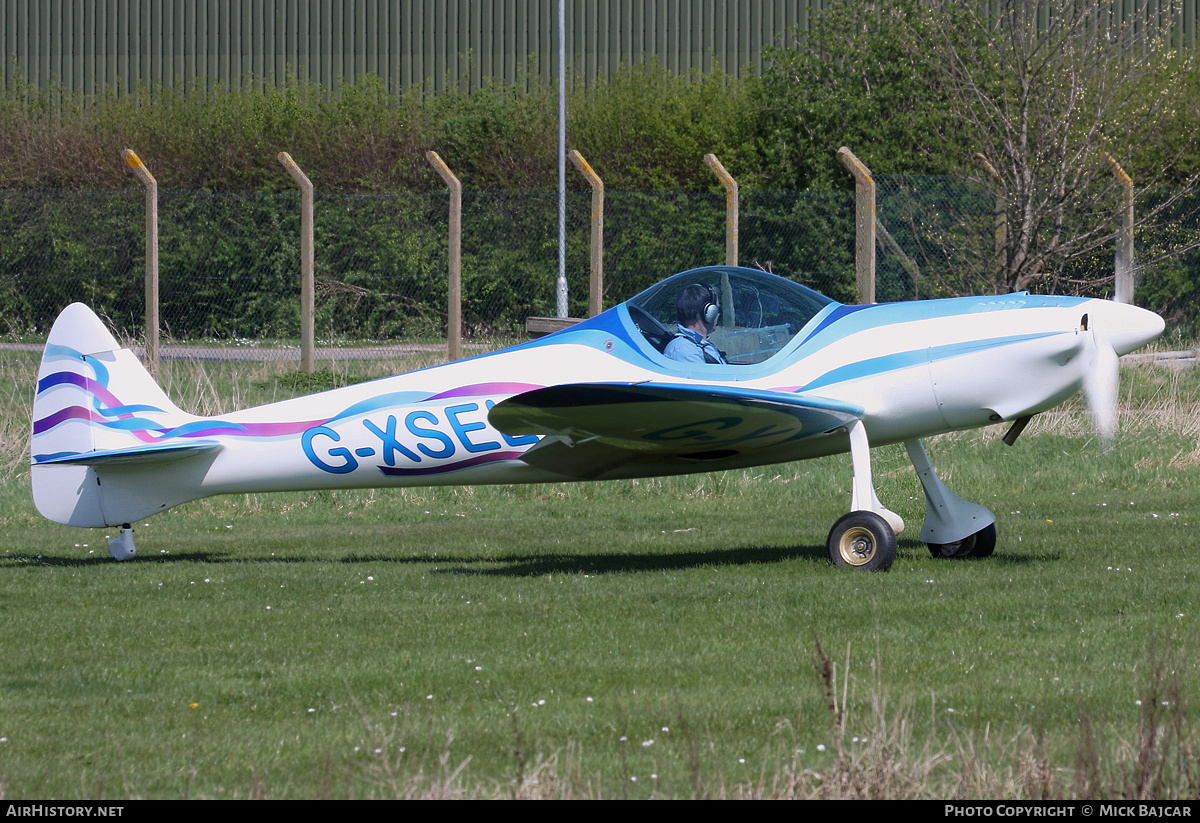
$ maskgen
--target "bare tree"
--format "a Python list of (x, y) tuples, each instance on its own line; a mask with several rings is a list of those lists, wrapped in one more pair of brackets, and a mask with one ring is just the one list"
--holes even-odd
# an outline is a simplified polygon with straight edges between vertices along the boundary
[[(1134, 0), (1131, 15), (1114, 18), (1112, 0), (993, 0), (989, 3), (930, 0), (931, 15), (918, 25), (898, 16), (913, 57), (925, 62), (951, 117), (942, 121), (955, 133), (941, 135), (944, 144), (979, 153), (973, 179), (995, 199), (1003, 216), (995, 250), (975, 247), (972, 258), (980, 277), (988, 270), (997, 287), (1020, 291), (1036, 284), (1059, 286), (1072, 279), (1077, 287), (1094, 287), (1113, 277), (1111, 271), (1082, 273), (1071, 268), (1111, 246), (1121, 218), (1119, 183), (1105, 157), (1129, 157), (1142, 141), (1152, 140), (1175, 103), (1186, 61), (1172, 48), (1175, 5), (1167, 0)], [(1144, 174), (1136, 181), (1142, 191), (1161, 183), (1160, 174)], [(1143, 223), (1153, 217), (1149, 211), (1141, 216)]]

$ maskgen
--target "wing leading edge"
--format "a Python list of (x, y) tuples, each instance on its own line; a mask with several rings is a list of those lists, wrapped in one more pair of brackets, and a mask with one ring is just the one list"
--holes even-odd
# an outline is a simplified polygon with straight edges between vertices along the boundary
[(646, 382), (634, 384), (590, 383), (558, 385), (522, 393), (497, 404), (488, 415), (492, 425), (509, 436), (538, 435), (544, 439), (521, 457), (526, 463), (578, 479), (598, 479), (632, 474), (617, 470), (622, 466), (640, 464), (644, 474), (652, 463), (661, 464), (663, 473), (674, 473), (689, 465), (692, 471), (793, 460), (789, 444), (834, 432), (862, 415), (862, 407), (821, 397), (725, 386), (697, 386)]

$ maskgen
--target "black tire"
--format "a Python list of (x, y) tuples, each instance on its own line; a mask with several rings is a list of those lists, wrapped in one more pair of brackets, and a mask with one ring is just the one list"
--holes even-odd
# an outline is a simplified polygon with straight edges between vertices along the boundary
[(831, 561), (837, 566), (869, 571), (883, 571), (889, 569), (895, 559), (897, 551), (896, 535), (886, 521), (880, 516), (868, 511), (855, 511), (844, 516), (835, 523), (828, 536), (827, 546)]
[(996, 543), (996, 531), (994, 522), (961, 541), (945, 544), (927, 544), (932, 556), (939, 559), (947, 558), (952, 559), (985, 558), (993, 555)]

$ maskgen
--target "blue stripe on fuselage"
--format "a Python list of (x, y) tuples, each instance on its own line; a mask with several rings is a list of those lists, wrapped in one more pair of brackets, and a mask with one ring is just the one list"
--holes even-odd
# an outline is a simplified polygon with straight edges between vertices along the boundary
[(799, 391), (806, 391), (825, 386), (946, 359), (974, 352), (1067, 333), (1072, 332), (1046, 332), (970, 341), (928, 348), (924, 348), (867, 359), (833, 369), (803, 386)]
[(628, 314), (621, 304), (594, 317), (582, 321), (570, 327), (534, 340), (520, 344), (511, 350), (528, 349), (572, 343), (593, 347), (601, 347), (605, 338), (612, 337), (625, 345), (616, 353), (623, 361), (663, 372), (661, 364), (651, 359), (645, 350), (652, 347), (628, 318)]
[(850, 306), (840, 305), (827, 315), (804, 339), (805, 345), (838, 321), (850, 321), (837, 331), (837, 337), (844, 337), (856, 331), (879, 326), (998, 311), (1012, 311), (1029, 308), (1054, 308), (1085, 303), (1089, 298), (1053, 296), (1037, 296), (1022, 292), (1008, 295), (952, 298)]

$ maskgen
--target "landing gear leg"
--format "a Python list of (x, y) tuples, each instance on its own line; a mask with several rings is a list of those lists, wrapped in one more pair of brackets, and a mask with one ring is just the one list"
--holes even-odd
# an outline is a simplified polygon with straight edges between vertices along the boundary
[(882, 505), (873, 486), (870, 457), (870, 448), (862, 422), (857, 419), (849, 429), (853, 473), (851, 511), (870, 511), (881, 517), (889, 524), (896, 535), (903, 532), (905, 525), (901, 516)]
[(827, 547), (832, 562), (836, 565), (873, 571), (888, 569), (894, 561), (897, 549), (896, 535), (904, 529), (903, 518), (881, 505), (874, 488), (871, 473), (869, 445), (863, 424), (856, 419), (848, 430), (854, 476), (852, 486), (851, 512), (837, 521), (828, 535)]
[(926, 543), (934, 557), (958, 558), (990, 556), (994, 551), (996, 536), (994, 514), (984, 507), (965, 500), (950, 492), (934, 471), (921, 440), (915, 439), (904, 443), (924, 490), (927, 502), (926, 514), (919, 540)]

